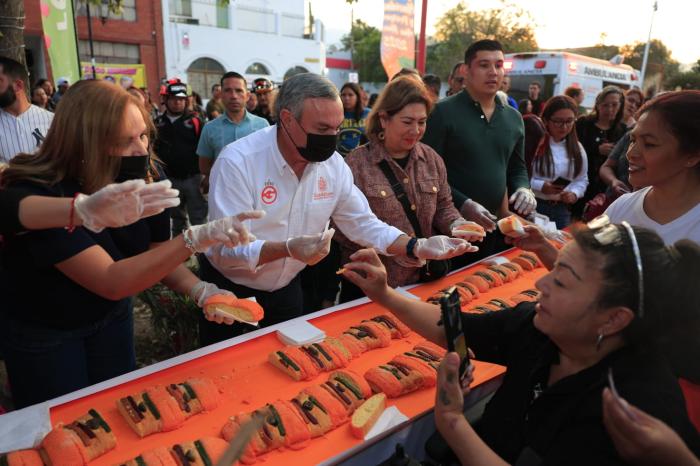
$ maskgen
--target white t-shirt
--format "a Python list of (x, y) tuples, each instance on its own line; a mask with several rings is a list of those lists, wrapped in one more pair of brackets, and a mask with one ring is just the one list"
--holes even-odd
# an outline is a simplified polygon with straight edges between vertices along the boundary
[(246, 222), (246, 226), (258, 239), (249, 245), (232, 248), (217, 246), (210, 248), (206, 254), (212, 265), (232, 282), (260, 290), (274, 291), (287, 285), (306, 265), (302, 262), (288, 257), (259, 265), (260, 252), (265, 241), (284, 241), (291, 237), (321, 233), (330, 217), (347, 237), (360, 245), (377, 248), (382, 254), (403, 232), (379, 220), (371, 211), (366, 196), (355, 186), (352, 173), (342, 157), (336, 152), (325, 162), (308, 164), (299, 180), (280, 152), (277, 143), (277, 126), (272, 126), (257, 131), (226, 146), (216, 159), (211, 171), (209, 198), (209, 215), (212, 220), (252, 210), (265, 210), (267, 215), (261, 219)]
[(624, 220), (635, 226), (647, 228), (655, 231), (664, 241), (668, 246), (682, 239), (690, 239), (700, 244), (700, 203), (680, 217), (666, 224), (660, 224), (648, 217), (644, 210), (643, 205), (644, 200), (651, 187), (647, 187), (635, 192), (622, 195), (609, 206), (605, 213), (609, 216), (612, 223), (619, 223)]
[(37, 150), (45, 138), (52, 121), (54, 114), (35, 105), (31, 105), (28, 109), (17, 117), (1, 109), (0, 110), (0, 162), (8, 162), (16, 155), (20, 153), (32, 153)]

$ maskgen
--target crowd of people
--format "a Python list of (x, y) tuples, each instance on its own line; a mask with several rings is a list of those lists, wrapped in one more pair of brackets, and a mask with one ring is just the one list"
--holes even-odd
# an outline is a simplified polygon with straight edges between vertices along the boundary
[[(5, 362), (16, 408), (44, 401), (135, 369), (132, 296), (159, 282), (200, 305), (215, 293), (255, 298), (265, 309), (264, 327), (328, 306), (366, 296), (390, 310), (419, 334), (441, 345), (445, 343), (437, 306), (405, 298), (393, 288), (436, 279), (514, 244), (496, 229), (497, 220), (512, 215), (545, 215), (561, 229), (576, 221), (593, 221), (574, 228), (572, 240), (560, 251), (532, 224), (514, 245), (537, 254), (550, 272), (538, 281), (539, 302), (485, 315), (463, 314), (467, 342), (477, 358), (507, 366), (506, 376), (477, 426), (470, 426), (462, 412), (469, 379), (460, 382), (453, 353), (440, 366), (434, 419), (456, 462), (472, 464), (698, 464), (700, 439), (688, 416), (677, 377), (699, 383), (700, 302), (694, 289), (700, 262), (700, 91), (667, 92), (647, 101), (640, 90), (605, 86), (588, 114), (582, 107), (583, 91), (574, 87), (547, 99), (539, 83), (530, 84), (527, 99), (517, 103), (510, 95), (502, 46), (495, 40), (481, 40), (470, 45), (447, 79), (447, 95), (441, 98), (440, 78), (403, 68), (373, 99), (355, 82), (337, 87), (324, 77), (305, 72), (276, 85), (264, 77), (249, 83), (244, 75), (229, 70), (212, 89), (205, 107), (186, 83), (176, 78), (164, 81), (158, 106), (130, 81), (85, 80), (71, 85), (66, 79), (38, 81), (30, 90), (24, 65), (0, 57), (0, 268), (3, 303), (0, 313), (0, 355)], [(198, 330), (201, 346), (249, 332), (250, 326), (201, 311)], [(605, 389), (610, 371), (625, 402)], [(199, 263), (197, 276), (184, 263), (194, 255)]]

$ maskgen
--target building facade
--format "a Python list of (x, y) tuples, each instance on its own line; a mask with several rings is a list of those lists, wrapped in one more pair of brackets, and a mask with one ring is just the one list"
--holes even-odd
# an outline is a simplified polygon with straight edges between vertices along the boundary
[(222, 74), (227, 71), (236, 71), (246, 76), (249, 82), (262, 75), (278, 83), (288, 76), (300, 72), (324, 73), (325, 65), (325, 52), (323, 24), (313, 18), (311, 12), (306, 10), (304, 0), (237, 0), (223, 6), (216, 0), (162, 0), (164, 37), (167, 77), (180, 77), (205, 99), (210, 97), (212, 85), (218, 82)]
[[(147, 89), (156, 102), (161, 79), (165, 77), (165, 54), (163, 44), (163, 16), (160, 2), (144, 0), (122, 0), (122, 12), (117, 15), (100, 6), (91, 5), (93, 44), (96, 63), (113, 64), (143, 64), (145, 69)], [(60, 76), (52, 76), (44, 43), (39, 0), (24, 0), (25, 14), (25, 41), (32, 84), (40, 78), (47, 77), (55, 82)], [(90, 62), (91, 56), (89, 44), (85, 2), (78, 0), (74, 0), (80, 61)]]

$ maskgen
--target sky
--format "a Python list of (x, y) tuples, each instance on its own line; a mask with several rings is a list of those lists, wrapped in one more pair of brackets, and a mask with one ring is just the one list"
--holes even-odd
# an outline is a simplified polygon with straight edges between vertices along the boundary
[[(600, 43), (602, 33), (604, 37), (603, 44), (622, 45), (637, 41), (647, 42), (654, 0), (511, 0), (518, 6), (531, 13), (537, 40), (541, 48), (550, 49), (590, 46)], [(672, 52), (673, 57), (683, 64), (695, 63), (700, 57), (700, 29), (698, 22), (700, 15), (700, 0), (658, 0), (658, 10), (653, 16), (652, 38), (660, 39)], [(339, 42), (341, 36), (349, 31), (351, 11), (345, 0), (310, 0), (314, 16), (323, 21), (326, 31), (326, 41), (328, 45)], [(359, 0), (354, 6), (354, 17), (381, 29), (383, 18), (383, 0)], [(458, 4), (460, 0), (428, 0), (427, 32), (430, 36), (434, 31), (434, 25), (443, 13)], [(500, 5), (499, 0), (465, 0), (467, 7), (474, 9), (494, 8)], [(416, 8), (415, 27), (418, 32), (422, 0), (415, 0)]]

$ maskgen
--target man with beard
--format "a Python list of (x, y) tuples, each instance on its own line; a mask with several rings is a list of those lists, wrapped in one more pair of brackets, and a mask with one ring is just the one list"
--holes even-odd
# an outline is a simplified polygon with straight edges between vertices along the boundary
[[(448, 258), (475, 250), (465, 240), (443, 236), (413, 238), (380, 220), (373, 214), (363, 193), (355, 186), (350, 168), (336, 151), (338, 130), (344, 118), (343, 108), (337, 88), (327, 78), (310, 73), (296, 75), (284, 81), (274, 104), (279, 124), (261, 130), (226, 147), (218, 158), (211, 172), (210, 217), (214, 219), (228, 216), (231, 209), (264, 210), (266, 215), (250, 225), (249, 229), (256, 239), (247, 246), (228, 248), (213, 247), (200, 257), (200, 275), (243, 298), (254, 296), (266, 312), (261, 325), (270, 325), (301, 316), (303, 312), (303, 294), (299, 273), (308, 265), (315, 265), (328, 254), (334, 230), (326, 228), (331, 219), (352, 241), (366, 247), (374, 247), (383, 254), (401, 256), (404, 263), (419, 267), (427, 260)], [(209, 344), (243, 333), (247, 326), (237, 323), (224, 329), (200, 319), (200, 343)]]
[(197, 148), (196, 152), (199, 157), (199, 169), (204, 176), (202, 180), (201, 188), (204, 193), (208, 193), (209, 185), (209, 175), (214, 162), (223, 148), (233, 142), (269, 125), (266, 120), (248, 112), (246, 108), (248, 97), (248, 92), (246, 80), (241, 74), (232, 71), (224, 74), (220, 82), (222, 90), (221, 95), (225, 111), (224, 113), (204, 126)]
[(194, 114), (186, 110), (187, 92), (187, 84), (180, 82), (172, 82), (166, 87), (165, 103), (166, 111), (155, 120), (155, 125), (157, 129), (157, 136), (154, 142), (154, 150), (156, 154), (165, 164), (165, 170), (175, 189), (179, 190), (180, 205), (170, 210), (172, 222), (171, 223), (173, 238), (187, 228), (187, 217), (191, 226), (205, 223), (207, 214), (207, 204), (200, 190), (201, 175), (196, 150), (203, 124), (200, 118)]
[(45, 138), (53, 118), (53, 113), (30, 103), (26, 92), (25, 83), (29, 81), (26, 68), (17, 61), (4, 57), (0, 57), (0, 163), (6, 163), (16, 155), (20, 153), (32, 153), (37, 150)]

